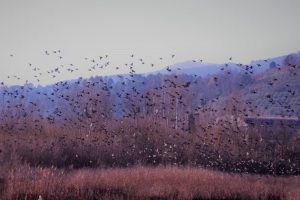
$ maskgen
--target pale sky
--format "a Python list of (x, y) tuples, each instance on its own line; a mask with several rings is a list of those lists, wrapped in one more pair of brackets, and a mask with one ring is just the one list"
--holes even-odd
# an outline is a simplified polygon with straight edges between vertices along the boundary
[[(27, 81), (35, 82), (34, 76), (38, 73), (31, 70), (35, 67), (41, 68), (40, 73), (42, 73), (40, 85), (62, 80), (71, 79), (81, 76), (102, 75), (116, 73), (115, 67), (133, 61), (137, 62), (138, 58), (143, 58), (145, 64), (136, 65), (137, 72), (145, 72), (163, 67), (170, 64), (195, 59), (201, 59), (209, 63), (224, 63), (232, 56), (234, 62), (248, 63), (252, 60), (274, 57), (300, 51), (300, 28), (299, 24), (300, 14), (300, 0), (167, 0), (66, 0), (0, 0), (0, 81), (11, 84)], [(54, 80), (45, 72), (64, 64), (65, 71), (71, 63), (80, 69), (73, 73), (62, 71)], [(100, 69), (89, 72), (88, 69), (93, 66), (92, 58), (100, 62), (99, 56), (109, 55), (105, 62), (110, 61), (110, 66), (105, 70)], [(56, 50), (61, 50), (63, 59), (59, 59), (57, 55), (52, 52)], [(15, 75), (21, 78), (18, 82), (17, 78), (6, 78)], [(44, 50), (50, 51), (50, 56), (45, 55)], [(150, 63), (156, 64), (154, 68), (150, 68)], [(128, 55), (135, 54), (134, 60)], [(172, 59), (170, 54), (177, 55)], [(158, 59), (163, 56), (163, 61)], [(31, 68), (28, 63), (32, 64)], [(89, 60), (85, 60), (86, 56)]]

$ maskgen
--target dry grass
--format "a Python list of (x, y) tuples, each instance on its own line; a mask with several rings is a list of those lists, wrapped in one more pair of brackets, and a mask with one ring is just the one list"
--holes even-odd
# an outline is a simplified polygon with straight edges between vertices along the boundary
[(298, 200), (300, 196), (300, 177), (280, 177), (264, 176), (244, 174), (235, 174), (223, 173), (209, 170), (192, 168), (164, 167), (157, 167), (153, 168), (136, 166), (132, 168), (98, 169), (86, 169), (65, 171), (53, 168), (32, 168), (28, 166), (21, 166), (10, 170), (7, 176), (3, 195), (3, 199), (7, 200), (16, 199), (38, 199), (39, 195), (46, 199), (254, 199), (277, 199)]
[[(66, 130), (57, 125), (49, 125), (42, 133), (28, 132), (11, 134), (0, 131), (0, 165), (15, 163), (29, 164), (33, 167), (49, 167), (54, 166), (58, 168), (76, 168), (76, 169), (89, 167), (93, 168), (130, 167), (137, 165), (149, 166), (168, 165), (195, 167), (202, 167), (230, 172), (245, 172), (262, 174), (283, 175), (295, 175), (300, 174), (300, 139), (294, 139), (282, 145), (271, 145), (264, 140), (260, 140), (259, 135), (254, 129), (241, 130), (237, 135), (230, 128), (228, 133), (220, 131), (223, 128), (217, 125), (205, 132), (197, 132), (187, 134), (179, 131), (177, 132), (167, 128), (161, 124), (153, 125), (149, 119), (139, 120), (138, 127), (130, 119), (123, 123), (115, 122), (101, 131), (89, 134), (84, 131), (77, 130), (73, 128)], [(244, 138), (247, 134), (247, 140)]]

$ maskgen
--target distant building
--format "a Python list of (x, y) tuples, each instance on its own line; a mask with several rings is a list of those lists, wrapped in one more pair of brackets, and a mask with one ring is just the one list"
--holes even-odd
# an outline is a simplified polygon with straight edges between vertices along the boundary
[(273, 117), (272, 117), (268, 117), (248, 117), (244, 118), (244, 120), (248, 125), (250, 127), (254, 128), (260, 133), (262, 138), (270, 144), (281, 144), (285, 143), (291, 139), (295, 136), (300, 132), (300, 119), (296, 118)]
[(261, 126), (272, 127), (276, 125), (282, 126), (283, 127), (287, 127), (291, 128), (300, 129), (300, 119), (296, 118), (275, 117), (274, 117), (248, 117), (244, 118), (244, 120), (248, 125), (255, 126)]

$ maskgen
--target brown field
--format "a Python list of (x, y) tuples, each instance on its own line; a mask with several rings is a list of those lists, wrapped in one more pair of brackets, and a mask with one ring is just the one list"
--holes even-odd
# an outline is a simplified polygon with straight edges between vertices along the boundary
[(68, 170), (64, 170), (53, 168), (34, 168), (26, 166), (12, 167), (2, 183), (2, 199), (6, 200), (19, 199), (58, 199), (62, 200), (93, 199), (211, 199), (245, 199), (249, 200), (266, 199), (271, 200), (275, 199), (298, 200), (300, 197), (300, 177), (281, 177), (265, 176), (245, 174), (232, 174), (197, 168), (163, 167), (144, 167), (138, 166), (130, 168), (90, 169)]

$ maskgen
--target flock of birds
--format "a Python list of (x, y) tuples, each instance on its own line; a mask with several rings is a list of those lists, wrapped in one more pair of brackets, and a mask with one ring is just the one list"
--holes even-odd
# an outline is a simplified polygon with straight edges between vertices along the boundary
[[(46, 71), (47, 72), (42, 72), (42, 68), (34, 66), (32, 63), (28, 63), (28, 65), (32, 71), (34, 75), (33, 77), (36, 82), (40, 83), (42, 78), (44, 74), (47, 74), (51, 78), (56, 80), (56, 79), (60, 73), (61, 74), (64, 69), (67, 72), (72, 73), (80, 70), (79, 66), (72, 63), (66, 64), (59, 64), (58, 66)], [(86, 66), (88, 66), (87, 71), (88, 71), (97, 75), (101, 72), (97, 71), (97, 70), (101, 70), (106, 69), (111, 66), (111, 62), (109, 60), (109, 56), (110, 55), (106, 54), (102, 56), (98, 56), (97, 58), (92, 58), (84, 57), (84, 60), (87, 61)], [(124, 67), (129, 68), (129, 73), (131, 77), (136, 73), (135, 69), (134, 68), (135, 65), (145, 65), (146, 61), (142, 58), (138, 58), (134, 60), (133, 59), (136, 57), (134, 54), (129, 55), (129, 56), (132, 60), (132, 61), (124, 64)], [(45, 56), (49, 56), (54, 57), (58, 59), (62, 62), (64, 58), (64, 57), (61, 50), (52, 50), (54, 51), (45, 50), (44, 53)], [(15, 75), (13, 76), (7, 76), (7, 79), (11, 79), (13, 78), (20, 81), (21, 77)], [(114, 67), (113, 67), (116, 73), (122, 68), (118, 66)], [(154, 63), (150, 63), (149, 66), (153, 68), (155, 65)], [(163, 57), (158, 57), (159, 61), (163, 61)], [(175, 54), (171, 54), (170, 57), (173, 58), (175, 57)], [(11, 57), (16, 57), (12, 54), (10, 54)], [(30, 81), (26, 80), (26, 84)], [(2, 82), (2, 85), (4, 85), (4, 82)], [(170, 70), (168, 69), (168, 71), (172, 71)], [(195, 59), (194, 62), (196, 62)]]
[[(123, 87), (131, 81), (131, 92), (123, 90), (121, 92), (125, 93), (125, 95), (117, 92), (116, 95), (121, 98), (122, 96), (129, 101), (132, 98), (138, 98), (141, 93), (138, 89), (138, 84), (145, 85), (147, 84), (145, 80), (139, 83), (137, 81), (134, 77), (136, 73), (134, 66), (137, 65), (133, 62), (125, 63), (125, 66), (129, 66), (130, 71), (129, 75), (117, 75)], [(184, 81), (179, 84), (177, 75), (181, 68), (171, 69), (170, 66), (166, 66), (166, 71), (176, 73), (171, 77), (169, 77), (164, 80), (164, 84), (154, 88), (153, 89), (158, 92), (163, 89), (173, 88), (178, 89), (182, 88), (188, 90), (192, 84), (197, 84), (197, 79), (199, 76), (195, 74), (192, 80)], [(109, 55), (99, 56), (98, 60), (94, 58), (83, 58), (93, 64), (87, 69), (90, 71), (94, 71), (98, 68), (102, 69), (107, 67), (111, 64), (108, 59)], [(78, 71), (79, 67), (72, 64), (67, 65), (61, 65), (46, 72), (54, 79), (57, 75), (61, 73), (64, 68), (69, 72)], [(55, 96), (55, 93), (59, 92), (59, 86), (66, 89), (70, 87), (68, 81), (60, 81), (53, 85), (56, 87), (48, 98), (50, 100), (54, 102), (56, 98), (50, 98)], [(187, 106), (182, 102), (183, 94), (180, 94), (180, 91), (175, 91), (174, 93), (166, 92), (172, 99), (171, 103), (178, 101), (177, 103)], [(109, 93), (113, 86), (108, 86), (101, 78), (100, 81), (92, 83), (87, 82), (86, 87), (88, 88), (97, 84), (102, 84), (102, 91)], [(36, 67), (31, 63), (28, 64), (31, 69), (37, 82), (39, 82), (43, 74), (40, 67)], [(237, 64), (236, 65), (243, 68), (246, 75), (253, 74), (253, 68), (262, 66), (260, 64), (256, 64), (257, 66)], [(54, 50), (51, 52), (46, 50), (44, 55), (49, 56), (53, 55), (58, 57), (58, 59), (63, 59), (62, 50)], [(14, 93), (4, 90), (3, 95), (10, 95), (15, 98), (18, 98), (19, 94), (24, 87), (25, 86), (18, 88), (21, 90), (15, 90)], [(220, 71), (226, 71), (227, 76), (232, 74), (231, 70), (226, 70), (227, 64), (220, 67)], [(287, 83), (287, 91), (293, 96), (297, 96), (296, 91), (289, 88), (290, 87)], [(217, 75), (213, 75), (211, 79), (217, 87), (219, 83)], [(150, 101), (149, 92), (139, 97)], [(275, 84), (278, 78), (274, 78), (267, 83), (271, 86)], [(145, 62), (142, 58), (138, 58), (139, 64), (145, 64)], [(7, 76), (8, 79), (13, 78), (19, 79), (21, 78), (15, 75), (13, 76)], [(295, 69), (300, 67), (296, 65), (289, 64), (290, 67)], [(34, 90), (33, 85), (27, 89), (27, 92)], [(266, 96), (272, 103), (272, 99), (270, 93)], [(258, 90), (253, 89), (249, 92), (256, 94)], [(79, 85), (82, 79), (79, 79), (75, 84)], [(276, 69), (281, 70), (281, 66), (278, 64)], [(239, 86), (244, 88), (244, 83), (240, 83)], [(22, 99), (26, 97), (23, 93), (20, 97)], [(83, 89), (81, 96), (86, 95)], [(293, 76), (297, 76), (297, 72), (293, 72)], [(5, 82), (1, 82), (1, 86), (5, 86)], [(130, 57), (134, 58), (135, 54), (131, 54)], [(212, 99), (212, 102), (217, 101), (218, 97), (216, 99)], [(64, 98), (64, 94), (62, 94), (59, 98)], [(31, 104), (36, 106), (35, 102), (30, 102)], [(85, 109), (88, 116), (92, 116)], [(200, 101), (203, 102), (205, 98), (201, 98)], [(174, 58), (174, 53), (169, 57)], [(230, 57), (228, 61), (232, 61), (232, 57)], [(287, 94), (284, 98), (290, 98)], [(121, 68), (115, 67), (116, 71)], [(155, 65), (151, 63), (151, 68)], [(40, 96), (40, 91), (36, 93)], [(11, 100), (7, 100), (8, 105)], [(98, 93), (96, 97), (100, 97)], [(11, 54), (12, 58), (15, 55)], [(202, 60), (197, 61), (202, 63)], [(268, 62), (268, 59), (263, 61)], [(161, 56), (159, 60), (163, 59)], [(21, 106), (17, 105), (16, 108)], [(195, 59), (193, 62), (197, 62)], [(49, 94), (43, 94), (46, 96)]]
[[(1, 97), (0, 102), (1, 106), (0, 125), (1, 132), (11, 133), (32, 131), (39, 134), (45, 131), (45, 123), (60, 126), (65, 129), (69, 128), (82, 129), (89, 133), (104, 132), (108, 134), (111, 129), (107, 127), (112, 123), (122, 123), (126, 119), (130, 119), (138, 123), (140, 119), (144, 119), (151, 115), (153, 128), (161, 123), (165, 123), (167, 127), (174, 130), (174, 137), (180, 136), (180, 132), (196, 132), (205, 136), (203, 143), (214, 143), (219, 140), (215, 135), (208, 136), (218, 126), (223, 134), (227, 133), (238, 134), (241, 130), (238, 119), (223, 118), (217, 122), (214, 120), (206, 124), (197, 124), (197, 116), (202, 116), (209, 120), (209, 114), (217, 118), (218, 113), (222, 113), (245, 117), (252, 116), (261, 117), (260, 110), (254, 101), (249, 100), (245, 102), (238, 97), (229, 95), (232, 91), (245, 89), (253, 83), (249, 82), (240, 82), (234, 85), (234, 90), (229, 90), (229, 94), (220, 92), (210, 96), (214, 92), (209, 90), (217, 90), (235, 78), (236, 73), (228, 68), (228, 63), (220, 66), (220, 73), (209, 77), (202, 77), (198, 75), (187, 75), (181, 74), (182, 68), (173, 68), (169, 66), (164, 69), (169, 73), (162, 75), (157, 75), (153, 78), (142, 76), (136, 73), (136, 66), (146, 64), (144, 59), (132, 54), (128, 56), (133, 60), (123, 65), (130, 68), (129, 74), (117, 75), (113, 78), (107, 77), (95, 77), (87, 79), (79, 78), (73, 81), (59, 81), (55, 84), (44, 87), (35, 87), (30, 84), (8, 87), (3, 80), (0, 85)], [(88, 71), (96, 74), (98, 69), (113, 68), (117, 71), (121, 67), (112, 67), (108, 54), (97, 58), (84, 58), (89, 64)], [(80, 67), (72, 63), (67, 65), (62, 64), (47, 71), (47, 75), (54, 79), (61, 73), (79, 71)], [(253, 78), (254, 69), (262, 64), (250, 65), (235, 64), (244, 70), (242, 75)], [(35, 80), (39, 82), (45, 73), (41, 68), (29, 62), (28, 67), (33, 71)], [(287, 93), (284, 99), (299, 97), (298, 90), (288, 84), (284, 86)], [(294, 114), (300, 121), (300, 116), (296, 115), (300, 108), (299, 102), (298, 107), (284, 104), (280, 105), (289, 113)], [(45, 56), (54, 56), (60, 60), (65, 59), (61, 50), (48, 51), (44, 52)], [(288, 64), (287, 68), (291, 69), (291, 77), (299, 77), (300, 65)], [(267, 87), (273, 87), (279, 82), (279, 77), (274, 77), (267, 83)], [(272, 94), (267, 94), (266, 97), (271, 105), (276, 103)], [(233, 139), (229, 137), (225, 138), (227, 142), (224, 148), (228, 148)], [(250, 94), (255, 95), (259, 93), (259, 89), (251, 89)], [(22, 78), (15, 75), (6, 77), (9, 79), (14, 78), (18, 80)], [(284, 66), (277, 65), (276, 70), (281, 71)], [(256, 144), (262, 142), (262, 138), (255, 140)], [(231, 104), (226, 103), (226, 98), (230, 99)], [(247, 144), (247, 139), (243, 139), (243, 145)], [(148, 67), (154, 67), (154, 63), (150, 63)], [(204, 62), (201, 59), (192, 62)], [(106, 143), (111, 142), (107, 136)], [(174, 58), (175, 54), (171, 54), (170, 58)], [(206, 93), (199, 89), (207, 89)], [(124, 128), (122, 134), (127, 134)], [(228, 60), (232, 63), (232, 56)], [(184, 145), (191, 145), (187, 141)], [(161, 56), (158, 60), (164, 60)], [(207, 137), (212, 141), (206, 141)]]

